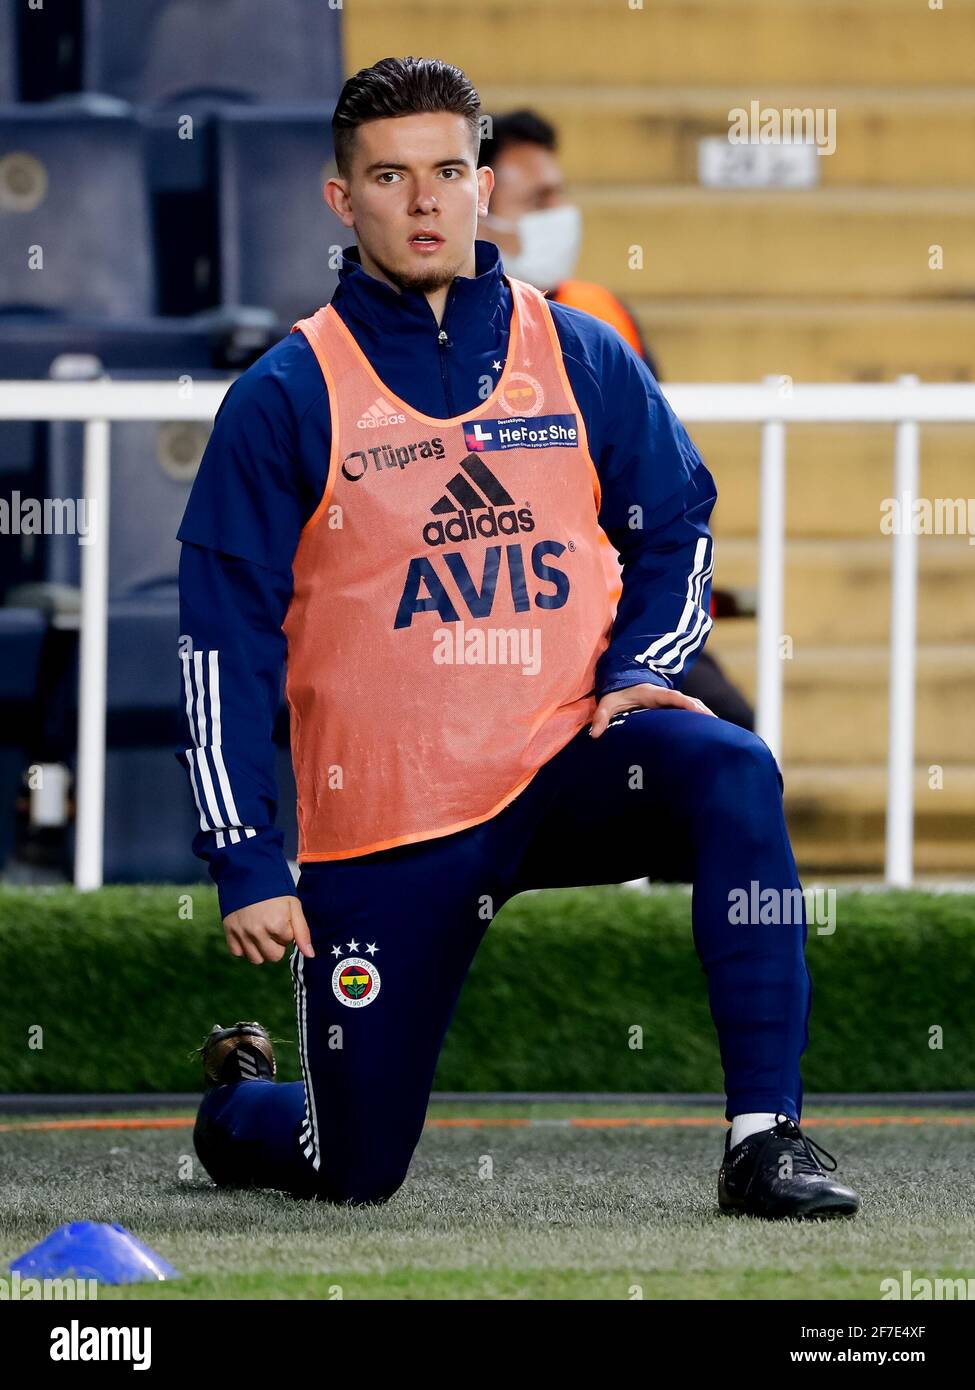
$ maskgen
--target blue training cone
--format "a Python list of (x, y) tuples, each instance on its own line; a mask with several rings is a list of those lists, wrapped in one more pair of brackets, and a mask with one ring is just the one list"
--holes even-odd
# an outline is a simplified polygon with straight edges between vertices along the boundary
[(164, 1280), (179, 1277), (178, 1272), (156, 1253), (119, 1224), (77, 1221), (59, 1227), (10, 1264), (11, 1271), (37, 1278), (73, 1277), (97, 1280), (105, 1284), (123, 1284)]

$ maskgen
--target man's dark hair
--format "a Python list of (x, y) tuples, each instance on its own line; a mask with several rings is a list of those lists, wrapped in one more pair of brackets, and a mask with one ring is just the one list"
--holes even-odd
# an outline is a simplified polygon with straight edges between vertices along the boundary
[(482, 139), (478, 159), (478, 167), (492, 166), (506, 148), (523, 143), (536, 144), (554, 153), (557, 148), (557, 136), (555, 128), (551, 123), (530, 109), (521, 109), (492, 118), (488, 128), (492, 133)]
[(359, 126), (372, 120), (423, 113), (447, 112), (462, 115), (470, 127), (476, 167), (480, 128), (480, 98), (463, 70), (440, 60), (408, 56), (401, 58), (385, 58), (349, 77), (341, 90), (332, 119), (332, 126), (335, 160), (340, 176), (347, 177), (350, 170), (355, 132)]

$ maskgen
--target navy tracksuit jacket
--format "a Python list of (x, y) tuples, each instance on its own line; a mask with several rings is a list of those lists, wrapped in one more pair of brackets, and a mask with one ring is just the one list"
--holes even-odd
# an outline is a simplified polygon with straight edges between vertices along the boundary
[[(291, 564), (301, 529), (320, 501), (326, 479), (330, 440), (327, 394), (320, 369), (304, 334), (294, 333), (277, 344), (235, 382), (222, 403), (181, 524), (180, 631), (197, 652), (220, 649), (222, 754), (236, 816), (226, 806), (212, 752), (194, 749), (195, 760), (208, 764), (224, 827), (201, 830), (194, 843), (218, 886), (222, 915), (253, 902), (293, 891), (275, 820), (276, 798), (271, 730), (278, 707), (285, 646), (281, 625), (291, 594)], [(597, 695), (644, 680), (667, 686), (691, 667), (710, 629), (711, 543), (708, 522), (716, 495), (712, 477), (645, 364), (613, 328), (581, 311), (550, 302), (570, 382), (583, 415), (602, 490), (601, 524), (624, 561), (624, 587), (610, 646), (597, 668)], [(333, 303), (386, 385), (420, 412), (447, 418), (481, 403), (484, 381), (496, 382), (505, 363), (511, 298), (496, 245), (477, 241), (475, 276), (454, 281), (442, 321), (448, 342), (441, 344), (433, 312), (420, 292), (401, 293), (361, 270), (356, 247), (346, 251)], [(694, 611), (686, 623), (681, 662), (665, 670), (635, 663), (632, 656), (678, 626), (695, 569), (695, 552), (702, 537), (708, 542), (696, 574)], [(213, 824), (196, 775), (203, 819)], [(187, 750), (194, 748), (193, 730), (185, 720)], [(632, 524), (634, 506), (641, 509), (642, 526)]]

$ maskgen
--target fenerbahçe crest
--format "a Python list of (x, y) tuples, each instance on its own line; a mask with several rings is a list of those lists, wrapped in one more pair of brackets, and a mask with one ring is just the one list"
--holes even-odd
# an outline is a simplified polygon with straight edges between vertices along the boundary
[(332, 988), (336, 998), (344, 1005), (351, 1008), (360, 1008), (372, 1003), (380, 993), (381, 981), (378, 970), (374, 962), (357, 956), (351, 956), (339, 962), (334, 969), (332, 977)]

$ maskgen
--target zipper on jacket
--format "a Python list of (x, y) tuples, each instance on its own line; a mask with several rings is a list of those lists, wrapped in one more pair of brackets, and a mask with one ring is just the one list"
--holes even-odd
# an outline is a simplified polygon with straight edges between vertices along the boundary
[(442, 382), (447, 410), (447, 417), (453, 417), (455, 413), (449, 383), (448, 368), (446, 350), (451, 344), (445, 326), (455, 288), (453, 284), (449, 288), (443, 315), (437, 336)]

